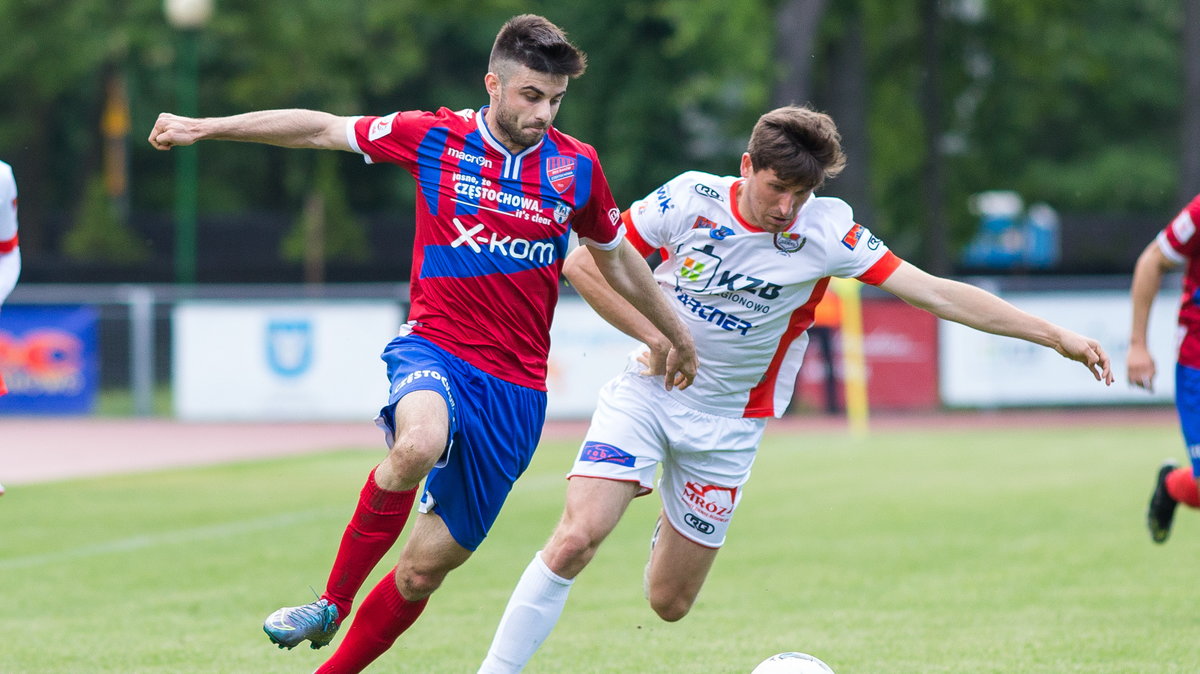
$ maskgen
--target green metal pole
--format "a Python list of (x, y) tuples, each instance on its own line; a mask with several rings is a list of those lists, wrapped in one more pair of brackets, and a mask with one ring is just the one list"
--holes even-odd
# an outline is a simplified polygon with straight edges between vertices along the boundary
[[(196, 276), (198, 165), (197, 147), (176, 148), (175, 247), (176, 282), (180, 284), (195, 284)], [(178, 114), (189, 117), (197, 117), (198, 59), (197, 52), (198, 30), (189, 29), (179, 31), (177, 94)]]

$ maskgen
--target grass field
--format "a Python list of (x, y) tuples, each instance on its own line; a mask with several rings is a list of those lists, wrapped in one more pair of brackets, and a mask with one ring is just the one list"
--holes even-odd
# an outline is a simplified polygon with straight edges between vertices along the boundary
[[(727, 543), (691, 616), (670, 625), (656, 619), (641, 597), (641, 577), (658, 497), (640, 499), (575, 586), (563, 619), (526, 672), (746, 672), (771, 653), (796, 649), (819, 655), (840, 674), (954, 673), (1190, 673), (1200, 672), (1200, 601), (1193, 586), (1200, 543), (1200, 518), (1183, 511), (1167, 546), (1151, 545), (1142, 515), (1154, 471), (1162, 457), (1182, 454), (1176, 429), (926, 430), (887, 432), (859, 441), (836, 432), (768, 436)], [(320, 587), (360, 484), (380, 452), (351, 450), (281, 460), (13, 488), (0, 502), (0, 672), (311, 672), (329, 651), (278, 651), (260, 631), (262, 617), (279, 605), (303, 603)], [(492, 535), (467, 566), (451, 575), (420, 620), (371, 671), (475, 672), (515, 580), (557, 519), (574, 441), (545, 445), (515, 490)]]

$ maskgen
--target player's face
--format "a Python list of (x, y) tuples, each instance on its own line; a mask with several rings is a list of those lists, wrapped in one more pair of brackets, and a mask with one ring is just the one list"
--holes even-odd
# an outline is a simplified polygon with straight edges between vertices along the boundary
[(492, 102), (487, 114), (487, 122), (490, 130), (509, 150), (518, 151), (536, 144), (540, 141), (554, 120), (567, 87), (568, 77), (564, 75), (553, 75), (536, 71), (518, 64), (506, 64), (501, 74), (488, 73), (484, 80)]
[(754, 170), (748, 154), (743, 154), (741, 165), (741, 175), (745, 180), (738, 194), (738, 207), (743, 218), (751, 224), (769, 232), (778, 233), (786, 230), (795, 219), (800, 209), (812, 194), (812, 189), (783, 182), (777, 176), (773, 169)]

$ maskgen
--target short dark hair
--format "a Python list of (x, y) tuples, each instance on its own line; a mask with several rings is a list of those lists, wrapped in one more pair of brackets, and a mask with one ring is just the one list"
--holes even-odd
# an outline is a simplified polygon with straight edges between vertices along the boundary
[(544, 17), (531, 14), (524, 14), (509, 19), (500, 30), (495, 40), (489, 60), (489, 70), (496, 73), (500, 62), (509, 61), (517, 63), (538, 72), (554, 75), (565, 75), (572, 78), (582, 75), (587, 65), (587, 55), (569, 42), (564, 31)]
[(845, 166), (846, 158), (841, 149), (840, 135), (832, 118), (826, 114), (798, 106), (785, 106), (763, 114), (753, 129), (747, 150), (754, 170), (772, 169), (783, 182), (812, 189), (820, 187), (826, 179), (836, 177)]

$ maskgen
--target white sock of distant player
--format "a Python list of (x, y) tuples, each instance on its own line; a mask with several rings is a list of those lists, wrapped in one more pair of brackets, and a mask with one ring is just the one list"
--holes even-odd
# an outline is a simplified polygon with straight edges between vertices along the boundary
[(539, 551), (524, 571), (507, 605), (486, 658), (478, 671), (482, 674), (496, 674), (520, 672), (553, 629), (565, 605), (573, 579), (565, 579), (553, 573), (541, 559)]

